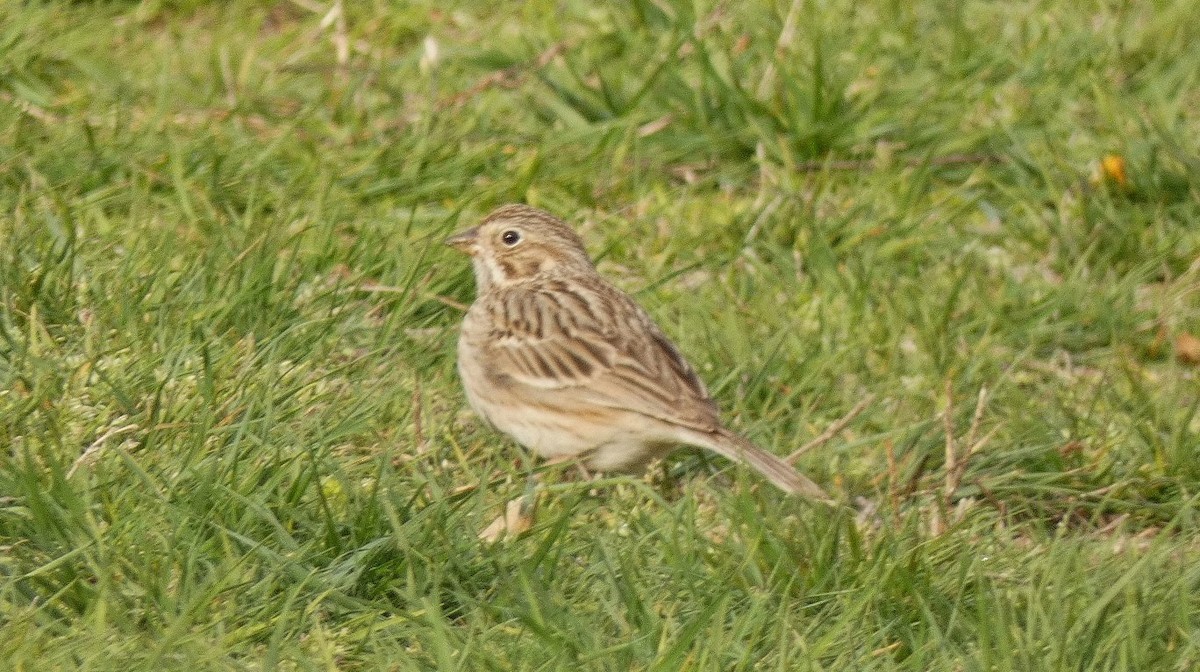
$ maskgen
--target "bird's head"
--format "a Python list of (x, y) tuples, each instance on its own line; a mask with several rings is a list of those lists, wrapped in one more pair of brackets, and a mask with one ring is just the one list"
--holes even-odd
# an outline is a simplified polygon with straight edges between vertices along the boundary
[(515, 204), (500, 207), (487, 216), (479, 225), (455, 234), (446, 240), (447, 244), (471, 256), (479, 293), (492, 287), (518, 283), (548, 274), (563, 275), (594, 272), (594, 267), (579, 236), (566, 223), (547, 212), (527, 205)]

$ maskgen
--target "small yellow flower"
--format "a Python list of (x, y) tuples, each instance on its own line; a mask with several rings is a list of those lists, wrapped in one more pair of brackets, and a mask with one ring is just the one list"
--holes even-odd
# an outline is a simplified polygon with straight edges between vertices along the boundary
[(1123, 156), (1115, 154), (1109, 154), (1102, 158), (1100, 163), (1101, 173), (1104, 179), (1121, 187), (1127, 187), (1129, 184), (1126, 167), (1126, 162)]

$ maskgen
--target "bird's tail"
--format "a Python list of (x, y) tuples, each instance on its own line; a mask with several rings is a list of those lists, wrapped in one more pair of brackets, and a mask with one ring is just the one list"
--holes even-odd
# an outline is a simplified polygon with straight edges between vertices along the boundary
[(833, 501), (820, 487), (779, 457), (760, 448), (744, 437), (722, 428), (716, 432), (697, 435), (695, 440), (689, 442), (712, 451), (728, 459), (751, 467), (762, 475), (778, 488), (790, 494), (796, 494), (813, 499), (828, 502)]

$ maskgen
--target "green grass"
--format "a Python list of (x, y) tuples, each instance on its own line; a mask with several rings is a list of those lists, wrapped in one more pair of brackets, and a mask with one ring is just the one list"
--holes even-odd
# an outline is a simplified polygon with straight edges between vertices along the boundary
[[(1200, 389), (1187, 338), (1200, 330), (1200, 29), (1188, 0), (868, 3), (535, 2), (489, 10), (482, 4), (347, 2), (346, 22), (322, 24), (328, 1), (2, 2), (0, 13), (0, 668), (18, 670), (496, 669), (727, 670), (1193, 670), (1200, 666)], [(637, 295), (702, 372), (732, 425), (781, 455), (810, 440), (869, 394), (876, 400), (842, 435), (802, 458), (802, 467), (849, 506), (840, 511), (782, 498), (752, 474), (695, 451), (680, 451), (648, 481), (621, 476), (591, 485), (556, 480), (541, 494), (534, 528), (519, 538), (488, 546), (476, 536), (525, 486), (519, 450), (469, 415), (453, 370), (455, 329), (473, 289), (468, 265), (439, 242), (496, 205), (514, 200), (546, 207), (577, 223), (606, 274)], [(989, 435), (947, 493), (946, 434), (959, 446)], [(1093, 177), (1104, 155), (1124, 157), (1128, 182)]]

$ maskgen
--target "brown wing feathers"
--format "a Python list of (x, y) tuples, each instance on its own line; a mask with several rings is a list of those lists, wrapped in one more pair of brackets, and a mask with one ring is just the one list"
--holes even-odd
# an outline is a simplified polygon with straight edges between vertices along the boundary
[[(718, 426), (717, 410), (696, 374), (641, 308), (613, 288), (587, 283), (586, 290), (549, 287), (542, 291), (525, 290), (522, 297), (506, 297), (493, 317), (496, 327), (491, 351), (502, 362), (508, 362), (522, 382), (541, 389), (584, 388), (601, 403), (706, 431)], [(627, 324), (614, 324), (613, 315), (631, 316)], [(627, 305), (604, 305), (614, 302)]]

